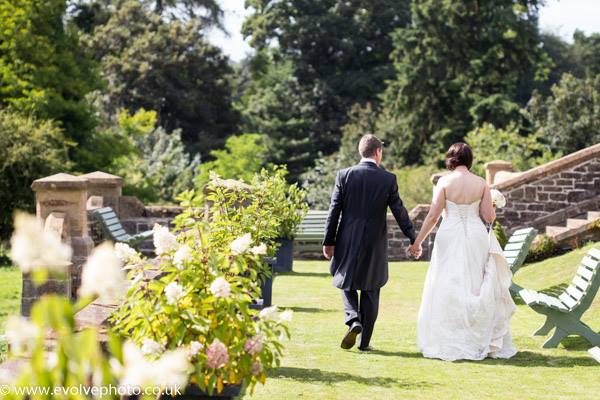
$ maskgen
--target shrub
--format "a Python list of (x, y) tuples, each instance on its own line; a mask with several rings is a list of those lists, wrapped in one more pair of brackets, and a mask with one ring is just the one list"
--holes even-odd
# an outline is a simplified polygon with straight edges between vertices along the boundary
[(504, 230), (501, 224), (497, 219), (494, 223), (493, 228), (494, 233), (501, 247), (504, 248), (508, 242), (508, 239)]
[(530, 249), (526, 259), (527, 263), (533, 262), (540, 261), (553, 256), (557, 253), (557, 245), (554, 239), (544, 234), (537, 237)]

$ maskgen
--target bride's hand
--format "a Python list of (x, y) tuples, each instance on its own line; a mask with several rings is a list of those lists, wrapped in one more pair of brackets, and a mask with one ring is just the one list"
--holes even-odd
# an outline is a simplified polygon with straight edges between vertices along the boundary
[(408, 255), (414, 257), (415, 259), (419, 259), (421, 257), (422, 253), (422, 246), (415, 243), (409, 246), (406, 251)]

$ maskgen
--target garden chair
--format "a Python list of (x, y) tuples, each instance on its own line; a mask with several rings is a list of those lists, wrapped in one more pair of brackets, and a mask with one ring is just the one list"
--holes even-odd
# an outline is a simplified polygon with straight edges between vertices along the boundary
[[(523, 264), (526, 258), (530, 248), (537, 234), (537, 229), (529, 227), (517, 230), (512, 234), (504, 248), (503, 254), (506, 259), (513, 274), (514, 275)], [(513, 283), (510, 288), (511, 293), (513, 296), (522, 288)]]
[(325, 225), (328, 215), (328, 211), (316, 210), (309, 210), (297, 230), (294, 244), (298, 252), (320, 252), (322, 249), (322, 243), (325, 232)]
[(588, 350), (589, 354), (599, 363), (600, 363), (600, 347), (595, 347)]
[(143, 242), (152, 237), (153, 233), (151, 230), (134, 235), (128, 234), (124, 229), (117, 215), (111, 207), (106, 207), (93, 210), (92, 215), (93, 219), (98, 223), (101, 228), (103, 235), (114, 242), (118, 242), (125, 243), (132, 247), (136, 248)]
[(540, 336), (546, 335), (555, 327), (554, 334), (544, 343), (543, 348), (552, 348), (557, 347), (561, 340), (570, 335), (578, 335), (584, 337), (594, 346), (600, 346), (600, 335), (580, 320), (582, 316), (592, 303), (600, 285), (600, 249), (592, 248), (587, 253), (582, 260), (574, 278), (568, 287), (557, 297), (532, 290), (521, 288), (518, 293), (525, 303), (535, 311), (546, 316), (546, 322), (533, 334)]

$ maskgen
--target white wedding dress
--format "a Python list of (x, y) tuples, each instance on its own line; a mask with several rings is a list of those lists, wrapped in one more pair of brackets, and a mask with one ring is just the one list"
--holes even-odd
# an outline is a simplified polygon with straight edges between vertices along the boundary
[(472, 360), (481, 360), (487, 357), (500, 358), (509, 358), (516, 354), (509, 329), (510, 319), (516, 308), (509, 291), (512, 279), (512, 274), (493, 231), (488, 232), (479, 215), (479, 201), (469, 204), (457, 204), (446, 200), (445, 215), (436, 235), (430, 265), (427, 273), (418, 320), (418, 341), (419, 349), (425, 357), (451, 361), (463, 359)]

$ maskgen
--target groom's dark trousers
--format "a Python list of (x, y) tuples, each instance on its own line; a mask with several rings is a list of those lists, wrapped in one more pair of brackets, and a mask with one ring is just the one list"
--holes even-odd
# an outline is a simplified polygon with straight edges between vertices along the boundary
[(379, 292), (388, 280), (387, 240), (387, 210), (390, 209), (402, 231), (413, 243), (415, 239), (415, 232), (407, 211), (399, 197), (396, 176), (386, 171), (370, 161), (361, 161), (357, 166), (338, 171), (331, 200), (328, 217), (325, 228), (324, 246), (334, 246), (334, 251), (330, 266), (334, 286), (342, 290), (346, 325), (358, 319), (364, 327), (359, 347), (368, 347), (378, 313)]
[(378, 314), (380, 289), (376, 290), (366, 290), (360, 291), (360, 298), (357, 290), (342, 290), (342, 296), (345, 314), (345, 323), (350, 327), (356, 320), (361, 323), (363, 328), (359, 347), (367, 347), (370, 341)]

